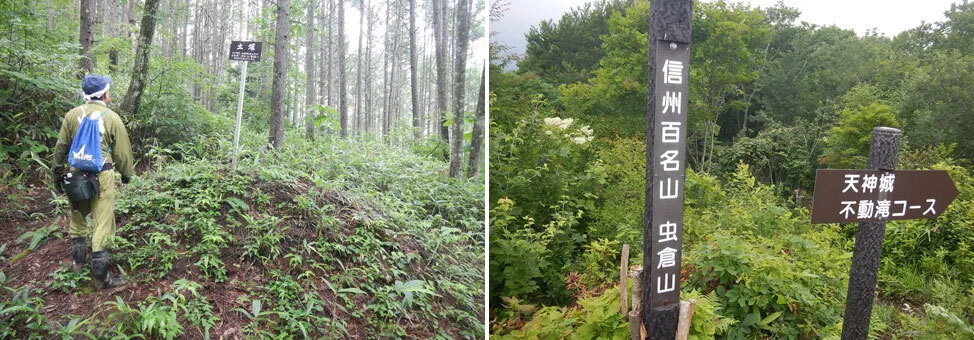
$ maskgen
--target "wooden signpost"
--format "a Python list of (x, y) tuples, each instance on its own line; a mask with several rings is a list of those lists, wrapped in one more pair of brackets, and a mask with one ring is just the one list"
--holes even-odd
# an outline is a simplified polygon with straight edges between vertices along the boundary
[(646, 119), (647, 123), (647, 138), (645, 204), (643, 223), (643, 269), (641, 281), (642, 322), (648, 339), (675, 339), (680, 309), (680, 292), (686, 143), (689, 90), (689, 54), (691, 34), (692, 0), (656, 0), (651, 8), (649, 42), (649, 81)]
[(247, 63), (253, 61), (260, 61), (262, 49), (262, 42), (242, 41), (231, 41), (229, 55), (229, 60), (242, 61), (242, 66), (238, 99), (234, 137), (233, 144), (233, 152), (232, 163), (235, 168), (239, 143), (239, 138), (241, 127), (243, 99), (247, 74)]
[(887, 220), (926, 218), (934, 218), (940, 215), (959, 193), (945, 171), (896, 171), (895, 166), (900, 143), (901, 130), (878, 126), (873, 131), (868, 162), (868, 170), (819, 170), (816, 175), (812, 212), (812, 223), (860, 222), (857, 231), (853, 255), (843, 324), (842, 339), (863, 339), (867, 338), (879, 264)]

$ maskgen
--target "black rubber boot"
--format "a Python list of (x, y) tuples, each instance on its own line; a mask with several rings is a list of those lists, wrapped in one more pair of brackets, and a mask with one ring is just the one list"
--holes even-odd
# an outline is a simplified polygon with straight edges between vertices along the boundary
[(86, 241), (84, 237), (71, 238), (72, 256), (72, 263), (71, 270), (75, 272), (80, 272), (87, 261), (87, 246)]
[(117, 287), (125, 284), (125, 279), (121, 276), (114, 276), (109, 273), (110, 261), (110, 255), (109, 251), (105, 250), (104, 251), (94, 252), (92, 254), (92, 273), (94, 288), (97, 290), (113, 287)]

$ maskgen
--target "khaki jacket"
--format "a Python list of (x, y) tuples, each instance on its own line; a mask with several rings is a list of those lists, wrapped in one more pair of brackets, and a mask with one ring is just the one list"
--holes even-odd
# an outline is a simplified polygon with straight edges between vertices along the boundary
[(113, 163), (114, 170), (118, 172), (124, 177), (131, 177), (134, 173), (134, 167), (130, 141), (124, 124), (119, 116), (105, 106), (101, 101), (92, 101), (71, 110), (66, 114), (61, 126), (59, 136), (54, 151), (52, 167), (56, 168), (66, 165), (68, 152), (83, 115), (89, 115), (96, 112), (105, 112), (102, 116), (99, 128), (102, 139), (102, 152), (105, 163)]

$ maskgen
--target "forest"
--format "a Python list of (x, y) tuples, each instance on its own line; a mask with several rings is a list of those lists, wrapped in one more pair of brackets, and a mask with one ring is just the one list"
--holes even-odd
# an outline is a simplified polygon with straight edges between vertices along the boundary
[[(483, 338), (485, 333), (485, 172), (486, 4), (484, 0), (12, 0), (0, 2), (0, 297), (0, 339), (83, 338)], [(66, 113), (90, 100), (81, 80), (92, 73), (111, 77), (103, 103), (120, 117), (131, 142), (135, 173), (130, 179), (123, 174), (115, 201), (110, 273), (125, 276), (124, 286), (102, 289), (95, 285), (94, 260), (78, 272), (72, 270), (74, 239), (68, 228), (73, 203), (55, 186), (67, 164), (56, 164), (55, 146)], [(262, 42), (261, 60), (249, 62), (228, 60), (232, 40)], [(239, 147), (233, 135), (240, 115)]]
[[(961, 193), (939, 218), (894, 221), (887, 224), (869, 330), (869, 339), (974, 339), (974, 137), (974, 10), (974, 4), (964, 1), (942, 9), (944, 16), (936, 22), (921, 22), (894, 36), (801, 22), (799, 10), (781, 3), (763, 8), (733, 1), (693, 1), (689, 75), (689, 95), (681, 290), (681, 299), (698, 301), (690, 329), (690, 339), (839, 339), (857, 224), (810, 224), (810, 212), (816, 169), (865, 169), (872, 129), (882, 125), (904, 131), (896, 169), (934, 169), (947, 171)], [(558, 19), (538, 22), (527, 33), (524, 55), (491, 39), (489, 75), (489, 332), (498, 339), (630, 339), (629, 320), (620, 313), (620, 260), (623, 244), (631, 245), (628, 264), (642, 264), (644, 199), (646, 184), (646, 125), (650, 0), (598, 0), (572, 9)], [(493, 2), (489, 13), (492, 24), (505, 16), (510, 2)]]

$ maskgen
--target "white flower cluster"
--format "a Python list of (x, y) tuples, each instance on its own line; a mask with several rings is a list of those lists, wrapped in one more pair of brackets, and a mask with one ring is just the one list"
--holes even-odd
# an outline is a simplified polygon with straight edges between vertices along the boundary
[[(568, 130), (575, 120), (571, 118), (549, 117), (551, 118), (544, 118), (544, 123), (549, 129), (544, 132), (548, 135), (553, 135), (554, 131)], [(589, 142), (594, 138), (592, 129), (588, 126), (582, 126), (578, 132), (565, 131), (567, 136), (571, 138), (573, 142), (580, 145)]]

